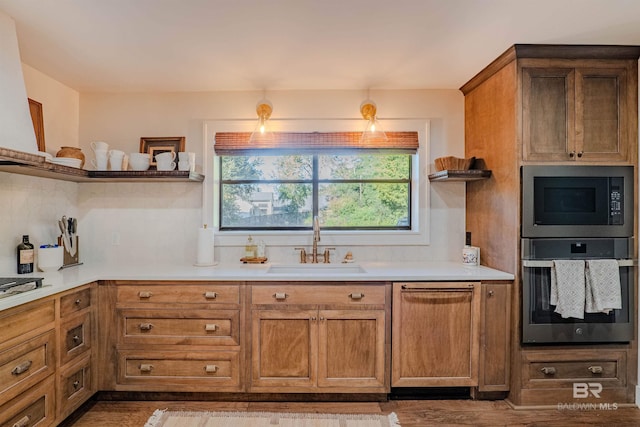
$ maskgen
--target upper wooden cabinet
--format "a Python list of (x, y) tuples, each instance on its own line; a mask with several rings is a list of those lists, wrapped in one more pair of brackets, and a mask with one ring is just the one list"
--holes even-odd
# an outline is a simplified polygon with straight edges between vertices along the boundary
[(525, 59), (520, 62), (522, 83), (522, 133), (524, 161), (565, 161), (606, 162), (628, 162), (630, 148), (635, 142), (629, 137), (635, 133), (628, 131), (630, 119), (634, 96), (629, 90), (629, 78), (637, 73), (637, 61), (565, 60)]
[(465, 155), (485, 159), (488, 168), (492, 169), (495, 175), (502, 162), (513, 161), (511, 165), (517, 167), (519, 162), (559, 162), (618, 163), (633, 164), (637, 151), (638, 121), (638, 61), (640, 46), (628, 46), (514, 45), (462, 87), (461, 91), (465, 94)]

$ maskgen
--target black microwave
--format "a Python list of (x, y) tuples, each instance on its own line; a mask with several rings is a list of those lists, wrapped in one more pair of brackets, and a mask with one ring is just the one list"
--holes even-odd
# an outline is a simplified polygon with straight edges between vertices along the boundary
[(571, 237), (633, 237), (633, 207), (634, 175), (633, 166), (552, 166), (537, 165), (521, 167), (522, 187), (522, 238)]

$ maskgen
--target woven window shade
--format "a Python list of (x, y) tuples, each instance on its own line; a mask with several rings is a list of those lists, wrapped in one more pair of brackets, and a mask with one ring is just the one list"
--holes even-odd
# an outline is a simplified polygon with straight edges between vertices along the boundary
[(393, 152), (411, 154), (415, 154), (419, 146), (418, 133), (414, 131), (405, 132), (386, 132), (389, 141), (371, 142), (364, 144), (360, 142), (362, 132), (312, 132), (308, 133), (296, 132), (274, 132), (269, 141), (261, 141), (250, 143), (249, 140), (251, 133), (247, 132), (219, 132), (215, 134), (215, 143), (214, 148), (217, 155), (236, 155), (263, 154), (277, 150), (278, 152), (309, 153), (327, 151), (335, 152), (342, 151), (383, 151), (387, 153)]

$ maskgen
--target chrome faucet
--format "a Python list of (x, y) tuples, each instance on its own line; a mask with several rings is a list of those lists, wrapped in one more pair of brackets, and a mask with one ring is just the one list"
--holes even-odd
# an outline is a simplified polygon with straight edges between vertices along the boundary
[(318, 216), (314, 216), (313, 221), (313, 236), (312, 259), (312, 263), (318, 263), (318, 252), (317, 243), (321, 240), (320, 237), (320, 228)]

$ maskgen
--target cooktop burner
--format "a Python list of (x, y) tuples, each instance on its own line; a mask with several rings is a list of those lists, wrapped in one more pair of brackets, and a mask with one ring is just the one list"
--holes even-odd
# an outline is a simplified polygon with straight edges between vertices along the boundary
[(0, 278), (0, 298), (24, 292), (38, 288), (42, 287), (43, 278), (39, 278), (29, 277), (27, 278), (21, 277), (17, 278)]

